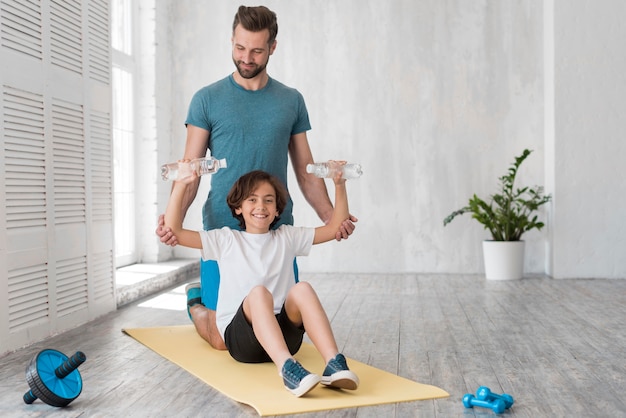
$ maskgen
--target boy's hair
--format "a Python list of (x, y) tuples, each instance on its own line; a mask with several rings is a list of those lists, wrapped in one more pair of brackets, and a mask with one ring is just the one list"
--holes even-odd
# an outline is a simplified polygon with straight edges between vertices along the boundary
[[(276, 194), (276, 205), (278, 213), (280, 215), (286, 207), (288, 196), (287, 190), (281, 181), (276, 177), (266, 172), (260, 170), (256, 170), (248, 173), (240, 177), (231, 188), (227, 196), (226, 201), (230, 209), (233, 216), (237, 219), (242, 230), (245, 230), (245, 221), (242, 214), (236, 214), (236, 209), (241, 208), (243, 201), (249, 197), (259, 186), (263, 182), (267, 182), (273, 187)], [(281, 219), (278, 215), (271, 224), (270, 229)]]
[(235, 15), (232, 28), (233, 34), (238, 24), (241, 24), (244, 29), (253, 32), (259, 32), (265, 29), (269, 30), (269, 36), (268, 45), (272, 45), (276, 38), (278, 30), (277, 19), (276, 14), (265, 6), (249, 7), (241, 5)]

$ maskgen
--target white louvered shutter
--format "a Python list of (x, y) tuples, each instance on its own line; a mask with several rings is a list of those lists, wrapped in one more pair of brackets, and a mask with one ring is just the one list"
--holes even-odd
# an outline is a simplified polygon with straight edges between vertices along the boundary
[(0, 208), (0, 354), (85, 322), (115, 309), (113, 232), (110, 59), (108, 0), (73, 1), (0, 0), (0, 132), (2, 139), (0, 161), (3, 180), (0, 191), (4, 198)]

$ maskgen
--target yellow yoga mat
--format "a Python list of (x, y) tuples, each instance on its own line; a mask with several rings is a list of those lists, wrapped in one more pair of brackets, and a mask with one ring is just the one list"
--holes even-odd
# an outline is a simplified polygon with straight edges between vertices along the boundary
[[(123, 331), (157, 353), (176, 364), (233, 400), (250, 405), (262, 416), (290, 414), (400, 402), (449, 397), (448, 393), (437, 387), (418, 383), (375, 368), (349, 358), (348, 365), (360, 378), (360, 387), (354, 391), (329, 389), (319, 385), (305, 396), (297, 398), (285, 389), (274, 363), (252, 364), (240, 363), (231, 358), (227, 351), (213, 350), (196, 332), (193, 325), (164, 327), (125, 329)], [(324, 367), (323, 361), (313, 345), (305, 343), (294, 357), (308, 370), (321, 375)]]

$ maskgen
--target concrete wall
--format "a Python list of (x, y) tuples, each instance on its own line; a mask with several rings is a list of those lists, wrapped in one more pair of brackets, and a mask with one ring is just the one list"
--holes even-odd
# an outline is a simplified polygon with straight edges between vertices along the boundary
[[(360, 219), (355, 235), (346, 242), (320, 245), (298, 263), (303, 271), (482, 273), (481, 241), (490, 236), (467, 215), (444, 229), (442, 218), (465, 204), (473, 192), (485, 197), (497, 188), (497, 179), (524, 148), (535, 150), (519, 174), (520, 184), (546, 184), (555, 195), (555, 204), (541, 215), (553, 223), (549, 230), (527, 233), (526, 273), (549, 273), (559, 277), (626, 277), (624, 261), (606, 263), (625, 248), (617, 210), (625, 206), (623, 197), (616, 199), (606, 181), (610, 177), (622, 187), (615, 149), (625, 149), (618, 137), (619, 93), (623, 90), (624, 56), (610, 40), (625, 38), (611, 7), (588, 10), (583, 0), (570, 12), (564, 3), (528, 1), (348, 1), (335, 2), (318, 0), (297, 3), (274, 0), (263, 3), (277, 12), (279, 23), (278, 47), (267, 68), (271, 76), (300, 90), (305, 96), (313, 128), (308, 135), (316, 160), (341, 159), (362, 163), (365, 173), (361, 179), (349, 182), (351, 211)], [(165, 148), (171, 148), (171, 160), (181, 157), (186, 132), (183, 123), (190, 98), (197, 89), (229, 74), (234, 69), (230, 52), (231, 23), (239, 1), (200, 2), (188, 0), (171, 1), (168, 5), (170, 18), (171, 138), (159, 138)], [(591, 89), (570, 89), (581, 79), (603, 75), (612, 77), (602, 85), (608, 90), (621, 83), (611, 97), (612, 114), (600, 117), (604, 104), (600, 96), (593, 101), (595, 118), (584, 126), (586, 131), (601, 127), (603, 146), (594, 147), (594, 159), (586, 160), (589, 137), (565, 121), (585, 119)], [(608, 58), (608, 64), (618, 67), (598, 74), (590, 54), (585, 72), (573, 74), (559, 61), (593, 52), (594, 37), (601, 36), (607, 51), (613, 45), (615, 58)], [(297, 225), (319, 225), (319, 220), (303, 200), (292, 178)], [(587, 35), (576, 33), (583, 43), (582, 51), (568, 36), (588, 19), (595, 26)], [(200, 198), (188, 216), (188, 226), (200, 228)], [(597, 187), (581, 190), (569, 182), (572, 174)], [(544, 56), (557, 60), (555, 78), (549, 77)], [(578, 269), (567, 269), (572, 261), (584, 259), (592, 248), (594, 254)], [(598, 211), (597, 224), (589, 224), (588, 210)], [(546, 88), (557, 99), (544, 108)], [(601, 18), (615, 19), (610, 27), (593, 23)], [(555, 53), (544, 51), (545, 40), (553, 40)], [(555, 115), (556, 121), (544, 122), (545, 115)], [(568, 23), (572, 13), (576, 13), (577, 23)], [(605, 117), (613, 117), (611, 125), (602, 124)], [(157, 203), (165, 208), (164, 192)], [(197, 254), (177, 249), (177, 255)], [(544, 28), (555, 31), (544, 37)], [(580, 224), (589, 225), (575, 233)]]

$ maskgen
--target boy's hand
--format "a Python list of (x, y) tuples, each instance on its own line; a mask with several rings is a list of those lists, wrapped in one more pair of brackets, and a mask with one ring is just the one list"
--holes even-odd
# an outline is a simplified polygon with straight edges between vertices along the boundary
[[(198, 176), (195, 170), (194, 171), (190, 170), (189, 171), (185, 170), (181, 170), (180, 174), (184, 176), (183, 177), (176, 180), (173, 182), (175, 183), (187, 185), (192, 183), (198, 179)], [(187, 159), (182, 159), (177, 161), (179, 162), (177, 163), (184, 163), (189, 164), (191, 160)]]
[(343, 171), (342, 167), (347, 163), (345, 160), (329, 160), (329, 163), (333, 164), (337, 166), (337, 169), (333, 178), (335, 185), (339, 185), (344, 184), (346, 180), (343, 176)]

